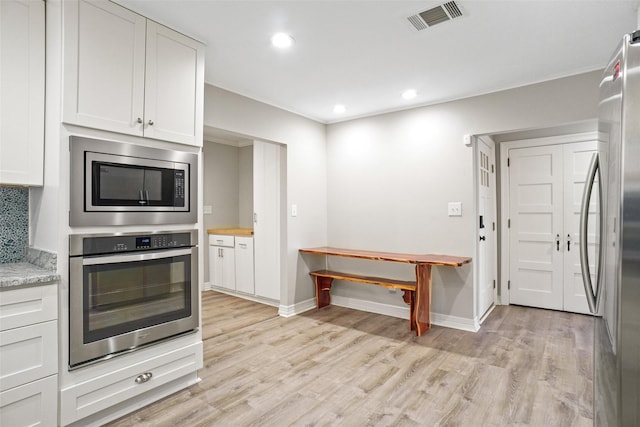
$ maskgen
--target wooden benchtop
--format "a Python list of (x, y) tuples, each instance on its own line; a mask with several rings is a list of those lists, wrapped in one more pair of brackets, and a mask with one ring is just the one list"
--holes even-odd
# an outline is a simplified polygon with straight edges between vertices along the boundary
[(254, 230), (251, 228), (211, 228), (206, 230), (208, 234), (229, 235), (238, 235), (251, 236), (254, 234)]
[(300, 252), (314, 254), (340, 256), (345, 257), (373, 260), (389, 261), (416, 264), (423, 264), (458, 267), (471, 262), (472, 258), (447, 255), (431, 254), (410, 254), (349, 249), (329, 247), (318, 247), (316, 248), (307, 248), (299, 249)]

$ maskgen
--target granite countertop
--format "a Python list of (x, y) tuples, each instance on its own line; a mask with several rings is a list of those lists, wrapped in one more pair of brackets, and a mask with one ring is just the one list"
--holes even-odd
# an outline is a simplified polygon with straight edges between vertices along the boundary
[(56, 254), (29, 248), (29, 252), (24, 262), (10, 263), (0, 264), (0, 289), (8, 288), (18, 286), (27, 286), (42, 285), (61, 280), (60, 276), (56, 271), (57, 258)]

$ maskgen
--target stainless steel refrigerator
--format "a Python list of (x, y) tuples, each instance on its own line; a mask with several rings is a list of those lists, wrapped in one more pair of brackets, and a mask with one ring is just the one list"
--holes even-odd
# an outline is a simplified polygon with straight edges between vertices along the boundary
[[(598, 153), (594, 156), (588, 179), (591, 184), (585, 186), (581, 224), (581, 261), (587, 299), (595, 319), (594, 352), (594, 421), (596, 426), (640, 426), (640, 30), (624, 37), (607, 66), (600, 84)], [(589, 235), (596, 237), (590, 242), (587, 236), (587, 229), (596, 230)]]

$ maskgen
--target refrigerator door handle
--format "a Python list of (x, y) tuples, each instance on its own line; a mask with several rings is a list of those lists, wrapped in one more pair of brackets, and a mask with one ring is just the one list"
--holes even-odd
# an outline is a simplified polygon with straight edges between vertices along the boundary
[[(597, 273), (595, 292), (592, 284), (587, 249), (587, 231), (589, 206), (594, 183), (597, 175), (599, 175), (599, 157), (597, 153), (594, 153), (587, 175), (587, 180), (584, 187), (581, 209), (580, 220), (580, 236), (579, 247), (581, 267), (584, 288), (590, 312), (595, 315), (598, 307), (599, 297), (601, 292), (600, 275)], [(598, 265), (601, 269), (602, 263), (602, 253), (603, 249), (602, 244), (598, 244)], [(600, 206), (602, 206), (602, 181), (598, 178), (598, 193)], [(600, 215), (599, 218), (600, 237), (602, 237), (602, 221)], [(598, 210), (602, 213), (602, 208)]]

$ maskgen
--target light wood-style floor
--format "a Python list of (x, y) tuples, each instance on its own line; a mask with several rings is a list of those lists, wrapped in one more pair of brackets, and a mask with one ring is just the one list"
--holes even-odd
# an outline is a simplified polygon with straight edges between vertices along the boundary
[(592, 426), (592, 319), (588, 316), (514, 306), (497, 306), (477, 334), (435, 326), (421, 338), (410, 333), (405, 320), (333, 306), (311, 311), (288, 319), (279, 317), (275, 308), (207, 290), (203, 295), (204, 368), (199, 372), (201, 382), (114, 422), (111, 426), (481, 426)]

